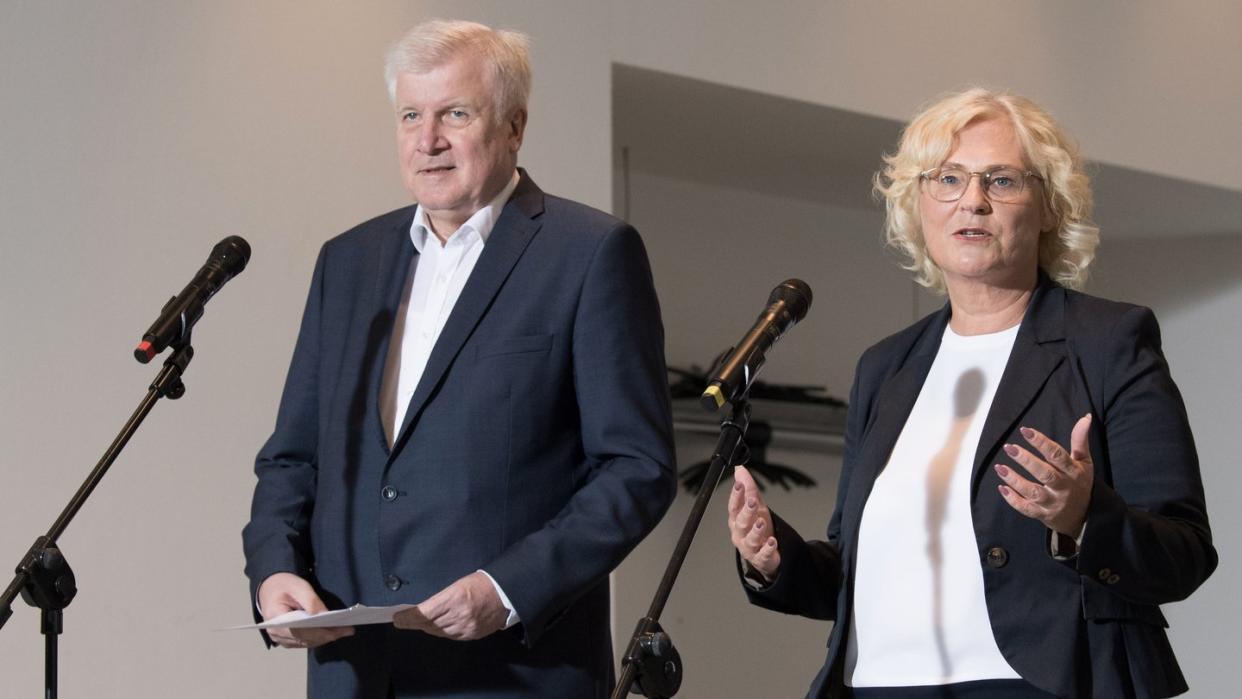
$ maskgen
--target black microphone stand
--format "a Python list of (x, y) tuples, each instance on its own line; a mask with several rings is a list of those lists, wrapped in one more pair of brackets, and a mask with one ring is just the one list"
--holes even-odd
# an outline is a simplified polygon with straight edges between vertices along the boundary
[(721, 422), (721, 433), (694, 504), (646, 616), (640, 620), (622, 657), (622, 672), (610, 699), (623, 699), (636, 683), (637, 692), (650, 699), (669, 699), (679, 690), (682, 678), (682, 665), (680, 656), (669, 637), (659, 625), (659, 619), (711, 498), (726, 468), (746, 461), (747, 448), (743, 440), (749, 424), (750, 413), (747, 391), (731, 402), (731, 413)]
[(19, 592), (28, 604), (41, 609), (41, 630), (45, 637), (45, 699), (55, 699), (57, 695), (57, 641), (63, 630), (63, 611), (77, 594), (76, 579), (56, 541), (80, 509), (161, 396), (174, 400), (185, 394), (185, 387), (180, 378), (194, 355), (188, 333), (170, 346), (173, 350), (149, 388), (148, 392), (90, 474), (45, 535), (38, 537), (16, 567), (16, 575), (0, 598), (0, 629), (12, 614), (12, 603)]

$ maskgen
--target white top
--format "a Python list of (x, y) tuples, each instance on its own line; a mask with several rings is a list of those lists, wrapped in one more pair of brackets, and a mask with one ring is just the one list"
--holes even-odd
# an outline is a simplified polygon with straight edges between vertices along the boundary
[[(1018, 326), (997, 333), (962, 337), (946, 327), (937, 356), (885, 467), (876, 481), (861, 518), (854, 587), (853, 616), (846, 648), (845, 683), (857, 687), (934, 685), (989, 679), (1020, 678), (999, 652), (990, 626), (984, 593), (980, 551), (973, 530), (971, 510), (971, 471), (982, 429), (1018, 331)], [(981, 497), (1000, 497), (996, 492)]]
[[(411, 239), (418, 253), (410, 263), (400, 304), (396, 315), (382, 382), (380, 401), (381, 418), (390, 447), (394, 443), (411, 399), (424, 372), (433, 348), (479, 258), (497, 220), (520, 180), (516, 169), (507, 186), (485, 206), (477, 211), (442, 243), (432, 231), (425, 210), (417, 206), (410, 232)], [(510, 600), (490, 574), (480, 570), (487, 576), (508, 612), (506, 629), (521, 620)], [(399, 341), (401, 350), (393, 351)]]

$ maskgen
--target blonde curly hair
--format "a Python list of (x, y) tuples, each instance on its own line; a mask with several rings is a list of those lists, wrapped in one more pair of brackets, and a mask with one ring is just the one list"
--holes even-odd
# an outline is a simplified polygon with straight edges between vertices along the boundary
[(1028, 99), (1011, 93), (973, 88), (941, 97), (922, 109), (904, 129), (896, 153), (884, 156), (885, 167), (873, 177), (874, 190), (885, 202), (887, 215), (885, 227), (886, 242), (907, 258), (902, 267), (914, 272), (917, 283), (944, 294), (944, 275), (928, 254), (921, 227), (919, 211), (921, 172), (940, 166), (955, 147), (957, 134), (971, 123), (989, 119), (1006, 119), (1011, 123), (1027, 160), (1025, 166), (1042, 177), (1044, 204), (1052, 214), (1053, 229), (1040, 232), (1038, 266), (1053, 279), (1066, 287), (1080, 289), (1084, 285), (1099, 242), (1099, 229), (1091, 220), (1093, 201), (1091, 186), (1075, 143), (1049, 113)]

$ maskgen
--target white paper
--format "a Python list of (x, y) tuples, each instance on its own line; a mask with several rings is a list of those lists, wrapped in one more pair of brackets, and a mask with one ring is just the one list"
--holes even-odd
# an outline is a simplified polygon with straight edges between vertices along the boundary
[(406, 604), (382, 607), (370, 607), (360, 604), (347, 609), (327, 611), (312, 615), (302, 610), (294, 610), (257, 624), (230, 627), (226, 630), (246, 630), (280, 628), (316, 628), (391, 623), (396, 613), (416, 607), (412, 604)]

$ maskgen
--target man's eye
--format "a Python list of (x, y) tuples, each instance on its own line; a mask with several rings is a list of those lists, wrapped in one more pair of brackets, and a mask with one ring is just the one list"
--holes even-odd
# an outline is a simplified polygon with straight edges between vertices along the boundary
[(446, 116), (447, 120), (457, 122), (467, 121), (469, 119), (469, 115), (466, 111), (457, 109), (447, 111)]
[(401, 115), (401, 120), (409, 122), (414, 121), (418, 118), (418, 114), (414, 112), (407, 112)]

